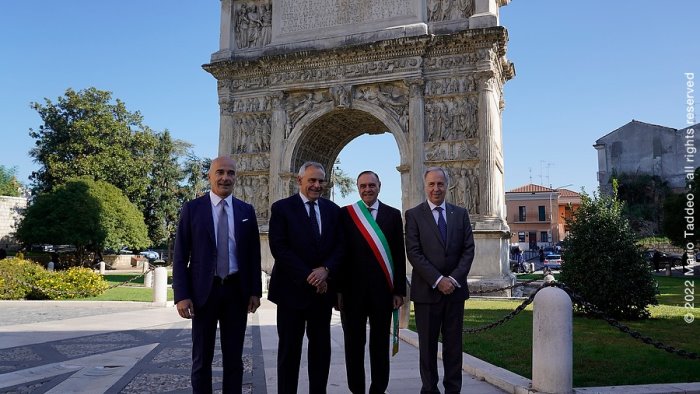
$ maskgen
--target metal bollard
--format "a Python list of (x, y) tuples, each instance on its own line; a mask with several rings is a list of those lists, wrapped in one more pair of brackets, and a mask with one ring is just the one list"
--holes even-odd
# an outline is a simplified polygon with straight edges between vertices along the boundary
[(573, 366), (572, 323), (572, 303), (568, 294), (560, 288), (548, 287), (539, 291), (534, 299), (533, 331), (532, 368), (532, 389), (536, 391), (555, 394), (564, 394), (573, 393), (573, 383), (572, 370)]
[(100, 261), (99, 266), (100, 273), (101, 275), (105, 275), (106, 265), (104, 261)]
[(167, 303), (167, 281), (168, 275), (166, 267), (159, 267), (155, 269), (155, 275), (153, 289), (153, 304), (164, 305)]
[(147, 271), (144, 275), (144, 286), (147, 288), (152, 288), (153, 286), (153, 271)]

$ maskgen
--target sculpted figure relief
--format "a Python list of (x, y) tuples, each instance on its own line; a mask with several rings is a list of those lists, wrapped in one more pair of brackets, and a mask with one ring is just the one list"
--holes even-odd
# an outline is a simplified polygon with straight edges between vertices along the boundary
[(427, 4), (428, 12), (428, 22), (435, 22), (468, 18), (473, 14), (473, 6), (474, 8), (473, 0), (428, 0)]
[(333, 98), (329, 95), (328, 90), (317, 90), (291, 94), (287, 97), (285, 105), (287, 112), (287, 117), (286, 138), (291, 132), (291, 131), (301, 118), (319, 104), (333, 101)]
[(407, 132), (408, 122), (408, 108), (409, 96), (408, 87), (403, 84), (393, 83), (386, 83), (384, 84), (358, 86), (355, 90), (354, 97), (355, 100), (363, 100), (375, 105), (382, 107), (384, 109), (401, 124)]
[(265, 114), (247, 114), (245, 115), (236, 117), (234, 120), (235, 130), (237, 130), (237, 139), (234, 143), (234, 153), (250, 153), (268, 151), (271, 134), (271, 127), (269, 115)]
[(458, 97), (437, 99), (426, 102), (425, 107), (427, 123), (427, 131), (426, 136), (428, 142), (459, 140), (470, 138), (475, 138), (477, 131), (477, 107), (478, 99), (475, 97), (463, 97)]
[(235, 14), (235, 23), (234, 27), (236, 35), (236, 46), (241, 49), (260, 47), (269, 44), (271, 39), (272, 19), (272, 4), (264, 4), (260, 5), (243, 3)]

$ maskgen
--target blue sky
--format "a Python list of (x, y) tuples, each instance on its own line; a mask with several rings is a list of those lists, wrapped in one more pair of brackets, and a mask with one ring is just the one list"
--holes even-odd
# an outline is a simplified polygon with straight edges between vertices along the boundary
[[(508, 59), (515, 63), (517, 76), (505, 85), (506, 108), (502, 118), (506, 173), (506, 191), (530, 182), (555, 186), (572, 184), (569, 189), (593, 191), (596, 186), (597, 156), (592, 146), (596, 139), (634, 119), (675, 128), (685, 127), (685, 72), (700, 72), (700, 60), (697, 25), (700, 2), (692, 0), (665, 2), (646, 0), (591, 1), (515, 0), (501, 10), (501, 22), (509, 31)], [(47, 1), (2, 0), (0, 8), (0, 164), (17, 168), (21, 182), (28, 183), (28, 175), (37, 168), (27, 153), (35, 143), (28, 135), (29, 128), (38, 128), (41, 120), (28, 104), (46, 97), (54, 101), (69, 87), (78, 90), (92, 86), (109, 91), (126, 103), (129, 110), (142, 112), (146, 124), (156, 130), (169, 129), (174, 136), (194, 144), (197, 155), (211, 157), (217, 153), (219, 121), (215, 79), (200, 68), (218, 48), (220, 1), (123, 0), (115, 2), (77, 0)], [(397, 147), (389, 134), (362, 137), (351, 142), (340, 154), (342, 166), (351, 176), (365, 169), (374, 169), (383, 177), (382, 200), (400, 207)], [(339, 202), (354, 202), (355, 196)]]

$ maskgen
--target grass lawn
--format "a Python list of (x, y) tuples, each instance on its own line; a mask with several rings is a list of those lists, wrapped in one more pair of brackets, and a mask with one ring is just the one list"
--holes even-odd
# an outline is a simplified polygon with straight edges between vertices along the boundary
[[(124, 301), (153, 302), (153, 292), (152, 288), (147, 288), (143, 286), (143, 278), (140, 278), (128, 284), (119, 286), (108, 290), (99, 296), (79, 299), (79, 300), (102, 301)], [(110, 286), (122, 283), (141, 274), (108, 274), (103, 276)], [(173, 301), (173, 292), (170, 286), (167, 290), (168, 294), (167, 299)], [(168, 283), (172, 284), (172, 276), (169, 276)]]
[[(575, 387), (684, 382), (700, 382), (700, 360), (688, 360), (645, 344), (610, 326), (605, 321), (574, 315), (573, 371)], [(505, 325), (481, 333), (464, 335), (464, 351), (476, 357), (531, 379), (532, 317), (532, 305)], [(658, 277), (660, 293), (659, 300), (661, 305), (650, 308), (652, 318), (644, 321), (622, 322), (631, 328), (664, 344), (700, 353), (700, 320), (688, 324), (682, 319), (687, 310), (680, 306), (683, 298), (685, 278)], [(496, 301), (471, 298), (466, 304), (464, 326), (477, 327), (498, 320), (519, 305), (519, 301)], [(700, 308), (695, 308), (692, 313), (700, 319)], [(412, 320), (411, 328), (416, 329)]]

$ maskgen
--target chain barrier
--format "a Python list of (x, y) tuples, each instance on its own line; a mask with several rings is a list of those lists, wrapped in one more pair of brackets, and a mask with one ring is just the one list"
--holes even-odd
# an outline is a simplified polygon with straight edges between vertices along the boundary
[[(493, 322), (479, 327), (471, 328), (463, 328), (463, 333), (471, 334), (481, 332), (499, 326), (512, 319), (525, 309), (529, 305), (533, 302), (536, 295), (539, 291), (547, 287), (558, 287), (567, 293), (574, 303), (580, 306), (586, 311), (592, 313), (594, 316), (606, 321), (609, 325), (643, 343), (687, 359), (700, 360), (700, 355), (694, 352), (690, 352), (683, 349), (678, 349), (674, 347), (655, 340), (636, 331), (614, 319), (606, 315), (592, 304), (586, 301), (579, 295), (563, 283), (553, 281), (549, 283), (545, 283), (540, 287), (516, 308), (502, 318)], [(529, 284), (537, 280), (535, 279), (519, 284), (510, 286), (494, 290), (478, 292), (472, 292), (473, 294), (494, 292)]]
[(532, 283), (544, 279), (542, 278), (536, 278), (530, 280), (518, 283), (517, 282), (512, 285), (496, 289), (479, 290), (471, 291), (470, 289), (470, 295), (486, 294), (509, 290), (519, 287), (523, 287), (528, 285)]
[(644, 336), (640, 333), (621, 323), (615, 319), (608, 316), (589, 302), (584, 300), (581, 296), (576, 293), (563, 283), (555, 282), (544, 284), (538, 291), (546, 287), (558, 287), (565, 291), (571, 298), (573, 302), (581, 306), (583, 309), (604, 320), (611, 326), (639, 341), (648, 345), (653, 346), (658, 349), (664, 350), (669, 353), (675, 354), (681, 357), (696, 360), (700, 360), (700, 354), (694, 352), (690, 352), (682, 349), (677, 349), (674, 347), (655, 340), (648, 336)]
[[(84, 296), (84, 292), (78, 291), (62, 291), (58, 290), (41, 288), (33, 284), (28, 283), (20, 279), (7, 276), (8, 275), (2, 275), (6, 278), (19, 284), (45, 294), (51, 294), (57, 296)], [(117, 287), (126, 285), (134, 281), (143, 277), (148, 273), (155, 271), (155, 266), (149, 263), (149, 269), (141, 274), (120, 283), (108, 286), (105, 290), (109, 290)]]

